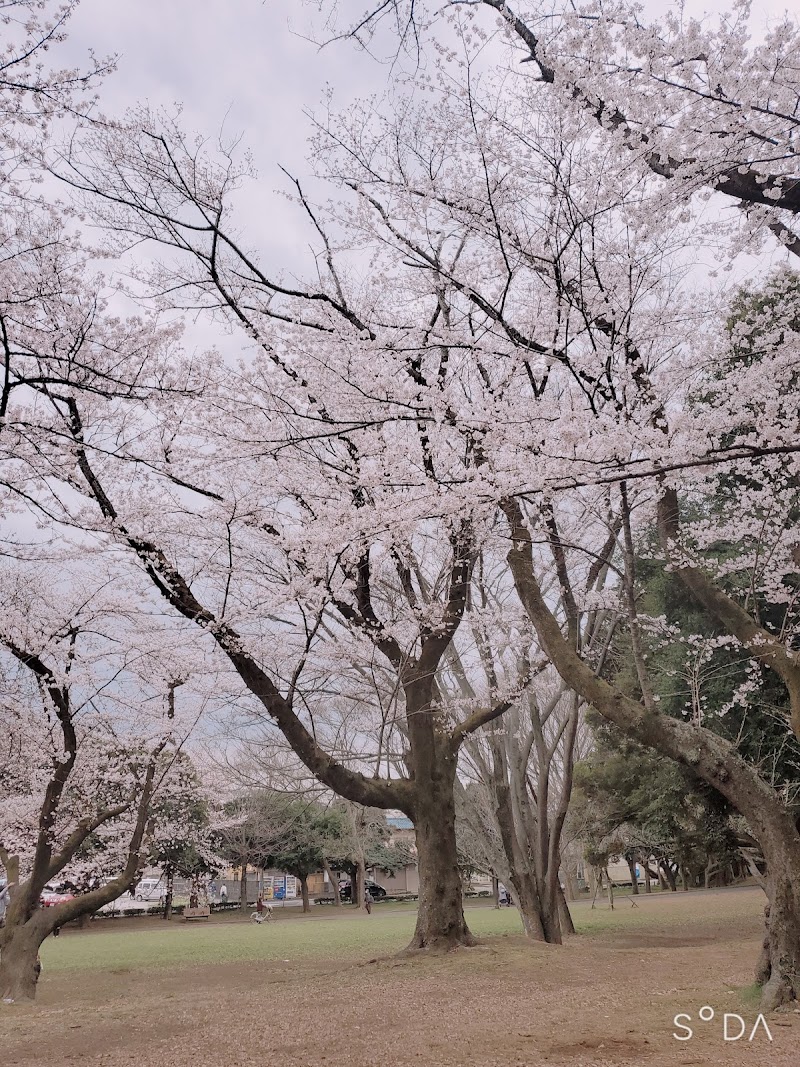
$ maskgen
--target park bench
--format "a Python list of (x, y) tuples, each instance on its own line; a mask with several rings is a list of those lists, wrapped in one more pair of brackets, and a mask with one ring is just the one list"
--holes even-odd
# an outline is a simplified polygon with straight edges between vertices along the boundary
[(191, 907), (184, 907), (183, 916), (184, 921), (189, 921), (210, 918), (211, 910), (209, 905), (203, 905), (205, 906)]

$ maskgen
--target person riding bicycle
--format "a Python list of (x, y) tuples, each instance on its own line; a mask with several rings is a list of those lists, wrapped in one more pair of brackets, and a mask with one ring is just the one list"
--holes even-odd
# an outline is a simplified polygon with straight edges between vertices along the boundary
[(263, 894), (259, 894), (257, 899), (256, 906), (256, 911), (259, 916), (263, 916), (266, 910), (266, 906), (263, 898)]

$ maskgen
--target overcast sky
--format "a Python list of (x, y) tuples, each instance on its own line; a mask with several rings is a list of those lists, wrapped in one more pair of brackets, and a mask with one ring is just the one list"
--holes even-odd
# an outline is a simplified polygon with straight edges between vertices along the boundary
[(344, 104), (357, 95), (381, 91), (386, 85), (388, 70), (346, 43), (322, 49), (300, 35), (311, 30), (314, 11), (296, 0), (277, 3), (271, 0), (83, 0), (70, 23), (68, 49), (70, 61), (82, 63), (90, 47), (100, 56), (118, 54), (118, 69), (101, 87), (101, 108), (112, 114), (143, 100), (168, 107), (180, 102), (184, 107), (185, 127), (214, 137), (223, 126), (227, 135), (243, 134), (243, 144), (252, 149), (259, 173), (258, 202), (252, 201), (259, 232), (276, 258), (284, 251), (291, 253), (301, 232), (298, 212), (272, 193), (288, 184), (278, 164), (301, 176), (306, 170), (308, 123), (302, 111), (319, 106), (327, 84), (335, 88), (336, 99)]
[[(390, 71), (345, 41), (321, 49), (301, 35), (312, 30), (315, 17), (318, 31), (323, 32), (313, 6), (292, 0), (82, 0), (70, 24), (70, 38), (66, 48), (71, 59), (81, 63), (91, 47), (98, 55), (118, 54), (120, 65), (101, 90), (103, 110), (116, 112), (141, 100), (168, 107), (180, 101), (185, 107), (186, 126), (214, 136), (224, 124), (228, 133), (241, 133), (255, 155), (261, 179), (260, 228), (276, 252), (298, 236), (292, 208), (269, 194), (286, 183), (278, 168), (279, 162), (298, 174), (303, 174), (308, 126), (302, 110), (319, 106), (326, 84), (334, 88), (336, 101), (343, 105), (355, 96), (383, 91)], [(754, 0), (754, 28), (759, 28), (786, 9), (781, 0)], [(731, 6), (726, 0), (708, 3), (688, 0), (684, 8), (698, 12)], [(343, 8), (359, 12), (366, 8), (366, 0), (339, 0)], [(645, 5), (656, 14), (663, 10), (663, 5), (651, 0)], [(492, 14), (485, 12), (486, 25), (492, 25)]]
[[(101, 110), (114, 115), (144, 99), (157, 106), (184, 105), (184, 127), (215, 138), (223, 126), (227, 136), (242, 135), (243, 144), (252, 150), (260, 179), (245, 192), (246, 217), (236, 218), (237, 227), (247, 229), (247, 244), (260, 247), (265, 264), (273, 272), (284, 266), (301, 274), (308, 270), (308, 234), (301, 213), (275, 192), (288, 186), (279, 164), (301, 177), (309, 173), (306, 161), (309, 124), (303, 111), (320, 107), (326, 85), (334, 88), (334, 104), (342, 107), (355, 97), (384, 91), (391, 71), (344, 40), (320, 50), (306, 35), (324, 32), (314, 5), (292, 0), (82, 0), (70, 24), (65, 59), (84, 66), (89, 48), (99, 55), (117, 54), (118, 67), (101, 88)], [(753, 29), (758, 31), (786, 8), (779, 0), (754, 0)], [(684, 8), (694, 13), (729, 7), (729, 0), (688, 0)], [(344, 10), (363, 11), (367, 0), (338, 0)], [(657, 16), (664, 8), (655, 0), (647, 0), (646, 8)], [(485, 11), (485, 25), (493, 25), (492, 13)]]

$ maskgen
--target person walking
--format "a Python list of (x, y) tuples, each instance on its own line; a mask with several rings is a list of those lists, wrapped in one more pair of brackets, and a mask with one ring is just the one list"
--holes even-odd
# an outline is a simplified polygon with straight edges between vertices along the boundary
[(223, 882), (219, 889), (219, 894), (220, 902), (223, 903), (227, 902), (227, 896), (228, 894), (227, 887)]
[(372, 910), (372, 905), (373, 899), (369, 888), (365, 886), (364, 904), (368, 915), (370, 915)]

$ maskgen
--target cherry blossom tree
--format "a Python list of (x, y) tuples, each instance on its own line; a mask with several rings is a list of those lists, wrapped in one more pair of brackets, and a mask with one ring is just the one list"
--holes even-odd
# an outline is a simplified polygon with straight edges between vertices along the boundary
[[(751, 232), (769, 231), (795, 255), (800, 255), (800, 240), (793, 217), (800, 212), (800, 168), (798, 158), (796, 105), (800, 85), (793, 59), (800, 44), (800, 26), (788, 11), (761, 31), (748, 0), (739, 0), (720, 17), (694, 16), (684, 8), (645, 21), (640, 7), (629, 2), (565, 4), (546, 11), (523, 0), (448, 0), (443, 5), (416, 0), (383, 0), (363, 8), (337, 0), (315, 5), (328, 15), (319, 31), (323, 39), (349, 37), (367, 50), (398, 47), (417, 61), (431, 35), (446, 49), (460, 36), (485, 45), (499, 27), (511, 46), (518, 82), (523, 81), (533, 108), (541, 92), (552, 93), (566, 112), (588, 115), (598, 126), (610, 151), (628, 153), (638, 165), (669, 183), (663, 194), (684, 199), (701, 190), (719, 192), (742, 211)], [(509, 60), (496, 52), (498, 65)]]
[[(111, 595), (109, 585), (84, 571), (82, 583), (65, 569), (46, 589), (41, 569), (17, 565), (3, 575), (4, 618), (0, 634), (4, 750), (0, 772), (0, 859), (6, 872), (12, 898), (0, 936), (0, 992), (7, 1001), (34, 997), (38, 974), (37, 955), (41, 942), (68, 921), (93, 913), (132, 886), (146, 861), (153, 834), (179, 831), (176, 812), (186, 807), (185, 794), (198, 792), (196, 778), (186, 775), (181, 751), (206, 699), (199, 689), (179, 689), (185, 654), (154, 620), (132, 614), (129, 600)], [(40, 907), (43, 886), (56, 879), (91, 888), (53, 907)]]
[[(85, 396), (58, 409), (72, 441), (73, 485), (96, 504), (96, 519), (80, 518), (104, 544), (126, 547), (176, 612), (205, 629), (314, 775), (356, 803), (404, 809), (415, 821), (424, 886), (416, 944), (469, 940), (460, 905), (451, 807), (457, 752), (465, 737), (507, 709), (516, 692), (452, 725), (441, 710), (435, 687), (472, 605), (474, 564), (502, 513), (511, 536), (510, 573), (542, 647), (570, 689), (642, 740), (692, 765), (743, 812), (771, 856), (775, 974), (769, 996), (790, 990), (798, 908), (779, 871), (793, 869), (796, 835), (780, 797), (714, 733), (660, 716), (641, 669), (641, 702), (609, 690), (583, 657), (576, 633), (588, 594), (577, 590), (570, 557), (592, 558), (598, 547), (564, 538), (574, 515), (618, 513), (619, 554), (630, 560), (637, 520), (657, 523), (666, 560), (728, 635), (783, 681), (796, 709), (798, 660), (785, 636), (772, 633), (695, 558), (678, 489), (695, 491), (711, 467), (727, 464), (796, 463), (797, 415), (787, 398), (796, 337), (790, 329), (768, 346), (768, 363), (783, 387), (752, 405), (753, 368), (727, 361), (729, 372), (714, 382), (709, 364), (725, 357), (721, 298), (712, 280), (686, 281), (711, 229), (682, 196), (667, 197), (651, 166), (632, 167), (630, 145), (606, 149), (586, 108), (567, 109), (561, 97), (485, 76), (469, 51), (455, 75), (445, 60), (436, 74), (431, 107), (406, 98), (389, 117), (370, 104), (319, 120), (314, 149), (320, 176), (338, 188), (339, 202), (319, 208), (296, 181), (292, 192), (318, 242), (317, 277), (308, 283), (269, 273), (236, 225), (232, 194), (251, 175), (232, 158), (186, 135), (175, 119), (141, 109), (74, 142), (54, 167), (108, 231), (116, 255), (143, 241), (160, 246), (160, 263), (139, 275), (157, 307), (204, 309), (237, 327), (250, 347), (241, 366), (215, 367), (204, 396), (182, 416), (117, 397), (104, 406)], [(400, 777), (352, 770), (319, 744), (313, 709), (301, 704), (302, 684), (324, 663), (353, 662), (353, 644), (375, 656), (397, 678), (407, 743)], [(146, 446), (147, 471), (120, 464), (130, 447), (117, 444), (114, 454), (97, 450), (100, 410), (119, 440)], [(621, 592), (633, 646), (641, 645), (633, 570), (621, 566)], [(541, 593), (539, 545), (549, 545), (558, 577), (560, 610)], [(166, 470), (177, 471), (186, 490), (163, 506)], [(718, 239), (720, 264), (734, 265), (737, 246)]]
[[(90, 50), (85, 68), (60, 68), (50, 60), (66, 38), (69, 20), (80, 0), (4, 0), (0, 9), (0, 30), (3, 36), (0, 51), (0, 100), (2, 104), (2, 121), (0, 125), (0, 202), (4, 216), (0, 225), (0, 245), (3, 249), (2, 263), (6, 265), (10, 258), (7, 242), (15, 238), (16, 222), (20, 214), (32, 213), (43, 206), (45, 216), (51, 208), (38, 187), (41, 175), (35, 159), (58, 120), (65, 120), (73, 124), (87, 121), (96, 100), (95, 91), (114, 64), (113, 58), (99, 60)], [(46, 226), (38, 244), (47, 247)]]
[[(540, 468), (501, 500), (514, 544), (508, 558), (520, 594), (543, 647), (568, 686), (622, 727), (674, 758), (686, 762), (744, 813), (767, 858), (769, 875), (771, 964), (766, 973), (765, 1002), (772, 1005), (795, 995), (798, 908), (794, 892), (798, 837), (786, 799), (736, 752), (736, 746), (700, 726), (697, 731), (659, 715), (640, 651), (641, 637), (633, 581), (633, 506), (656, 522), (667, 563), (726, 636), (785, 684), (792, 725), (796, 726), (798, 659), (794, 644), (795, 507), (797, 414), (790, 401), (797, 347), (794, 307), (772, 316), (757, 365), (730, 352), (721, 333), (707, 336), (717, 364), (698, 364), (698, 339), (687, 336), (653, 299), (670, 276), (663, 273), (664, 262), (623, 253), (616, 234), (587, 212), (574, 167), (567, 185), (564, 158), (575, 158), (574, 143), (551, 150), (562, 180), (557, 189), (559, 211), (576, 208), (567, 246), (532, 244), (530, 224), (517, 205), (531, 203), (535, 192), (521, 193), (530, 166), (520, 150), (535, 140), (518, 113), (505, 105), (500, 115), (468, 94), (478, 156), (455, 173), (447, 167), (448, 129), (464, 137), (455, 106), (427, 119), (440, 136), (423, 140), (415, 114), (402, 140), (394, 123), (370, 137), (378, 122), (351, 115), (325, 136), (338, 162), (346, 151), (350, 186), (372, 209), (372, 232), (396, 243), (421, 270), (440, 268), (424, 234), (448, 232), (448, 226), (485, 238), (480, 257), (470, 255), (468, 242), (459, 245), (458, 271), (450, 267), (448, 279), (481, 313), (519, 347), (542, 356), (545, 402), (556, 386), (558, 367), (567, 368), (575, 387), (559, 389), (553, 421), (563, 441), (530, 446)], [(641, 692), (641, 705), (598, 680), (580, 654), (569, 617), (557, 616), (540, 584), (537, 544), (549, 536), (563, 545), (561, 534), (551, 526), (554, 489), (561, 509), (569, 508), (570, 490), (613, 483), (620, 510), (621, 585)], [(752, 600), (737, 598), (697, 555), (696, 548), (747, 522), (764, 525), (766, 513), (776, 534), (768, 550), (769, 575), (757, 567), (759, 595), (788, 609), (778, 628), (761, 622)], [(578, 313), (580, 326), (571, 345), (547, 346), (549, 319), (532, 334), (520, 330), (513, 286), (534, 273), (563, 299), (561, 323)], [(738, 491), (731, 493), (729, 519), (682, 526), (682, 500), (708, 483), (703, 472), (726, 456), (737, 459)], [(566, 564), (558, 576), (566, 603), (580, 603)], [(595, 430), (609, 417), (613, 423), (608, 460)], [(632, 503), (631, 488), (651, 478), (651, 494)], [(569, 471), (549, 462), (562, 454), (565, 433), (570, 446)], [(704, 401), (679, 386), (674, 371), (693, 380)], [(516, 157), (505, 138), (516, 116)], [(546, 410), (532, 388), (531, 417)], [(499, 443), (486, 435), (481, 444), (490, 457)], [(744, 552), (732, 566), (751, 568), (752, 555)], [(765, 358), (775, 381), (764, 392)], [(538, 155), (546, 155), (541, 127), (537, 131)], [(644, 301), (629, 286), (635, 276), (638, 291), (650, 290)], [(642, 275), (631, 273), (634, 264), (650, 263)], [(585, 422), (579, 430), (572, 420), (583, 409)], [(686, 374), (686, 356), (695, 361), (695, 372)], [(615, 268), (626, 262), (625, 286)], [(495, 266), (483, 283), (487, 262)], [(745, 449), (736, 456), (733, 441)]]
[[(575, 759), (586, 745), (580, 698), (568, 690), (533, 636), (514, 596), (510, 598), (506, 572), (498, 569), (501, 585), (493, 590), (483, 575), (478, 587), (483, 601), (495, 598), (505, 585), (505, 614), (494, 613), (491, 629), (472, 619), (476, 647), (489, 692), (497, 692), (504, 672), (517, 670), (528, 682), (505, 716), (465, 740), (462, 750), (461, 775), (464, 784), (457, 789), (462, 814), (489, 858), (491, 868), (511, 889), (528, 937), (558, 944), (574, 929), (561, 887), (562, 833), (570, 802)], [(603, 671), (605, 655), (616, 620), (604, 611), (591, 610), (578, 620), (579, 643), (598, 672)], [(462, 659), (452, 656), (451, 672), (461, 695), (475, 700), (475, 689)], [(586, 580), (593, 592), (607, 584), (609, 563), (587, 566)], [(615, 536), (613, 530), (599, 546), (598, 561), (613, 554)], [(554, 572), (544, 579), (549, 598), (555, 598), (559, 582)], [(555, 608), (561, 617), (566, 607), (561, 603)]]

